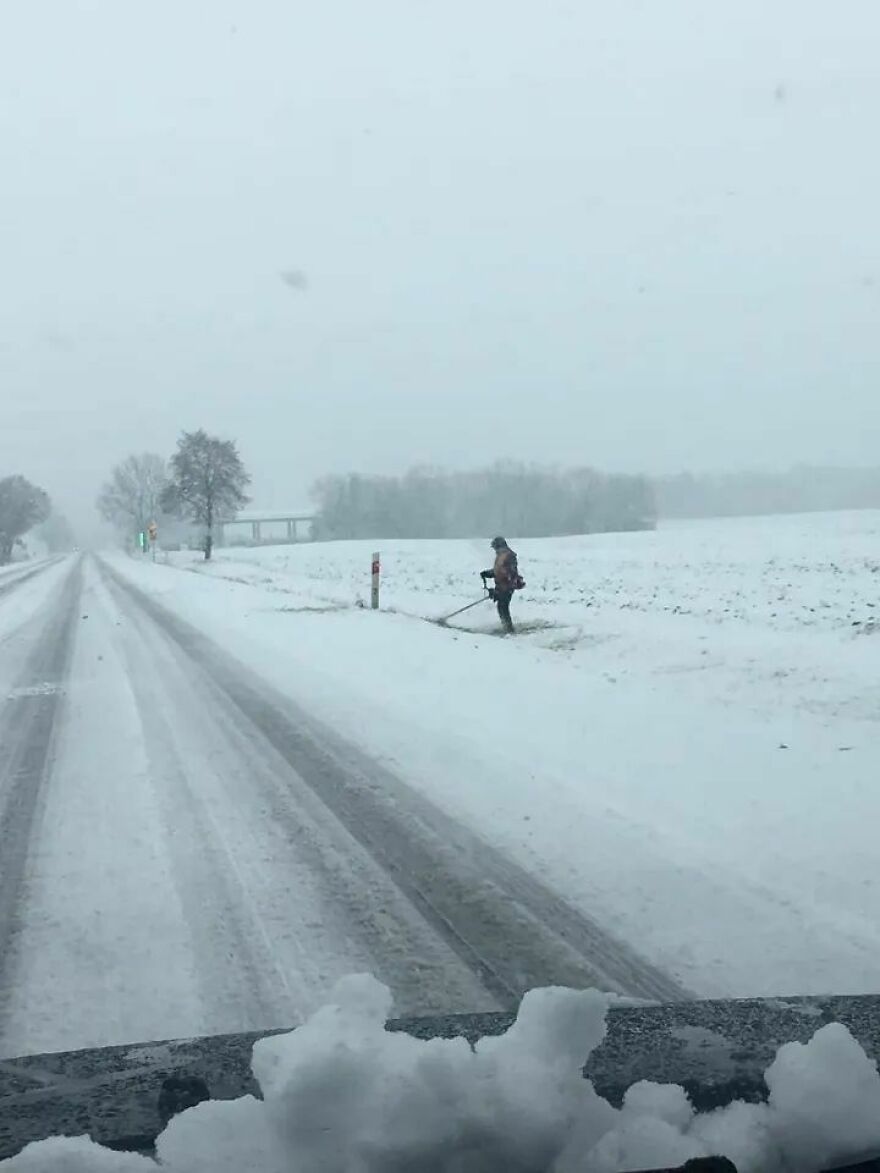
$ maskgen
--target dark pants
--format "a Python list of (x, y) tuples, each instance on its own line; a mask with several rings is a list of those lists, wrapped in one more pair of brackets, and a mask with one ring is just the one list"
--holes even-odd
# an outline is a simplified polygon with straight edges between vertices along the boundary
[(510, 603), (514, 593), (507, 591), (498, 591), (496, 588), (495, 599), (499, 616), (504, 629), (509, 633), (513, 633), (514, 629), (510, 613)]

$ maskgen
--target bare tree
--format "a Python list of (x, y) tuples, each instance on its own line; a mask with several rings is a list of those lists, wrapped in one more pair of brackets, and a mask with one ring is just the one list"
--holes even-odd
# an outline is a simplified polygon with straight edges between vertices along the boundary
[(205, 560), (211, 559), (215, 525), (232, 518), (249, 501), (245, 491), (251, 480), (240, 459), (235, 443), (210, 436), (203, 429), (193, 432), (183, 432), (178, 441), (178, 447), (170, 462), (171, 477), (162, 498), (163, 507), (169, 512), (188, 516), (203, 529)]
[(0, 480), (0, 565), (4, 565), (11, 561), (13, 550), (24, 534), (48, 518), (51, 508), (50, 499), (44, 490), (34, 485), (21, 475), (13, 475)]
[(146, 529), (150, 521), (158, 519), (161, 507), (160, 499), (168, 481), (167, 463), (161, 456), (150, 453), (129, 456), (114, 468), (109, 479), (102, 488), (97, 499), (97, 508), (102, 517), (117, 528), (127, 533), (139, 533)]

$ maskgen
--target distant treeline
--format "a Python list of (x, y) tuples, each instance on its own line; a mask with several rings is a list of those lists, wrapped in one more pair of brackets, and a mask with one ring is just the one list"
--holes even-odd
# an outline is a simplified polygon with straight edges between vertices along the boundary
[(715, 517), (880, 507), (880, 469), (840, 469), (800, 465), (783, 473), (755, 472), (697, 475), (686, 473), (657, 478), (603, 473), (587, 468), (560, 470), (501, 462), (487, 469), (463, 473), (417, 468), (397, 478), (354, 474), (325, 476), (313, 486), (312, 495), (316, 505), (314, 536), (320, 540), (355, 538), (451, 538), (500, 533), (520, 538), (653, 529), (658, 518)]
[(431, 469), (413, 469), (400, 478), (358, 475), (326, 476), (313, 485), (312, 495), (317, 507), (314, 536), (320, 540), (355, 538), (451, 538), (501, 534), (531, 537), (647, 529), (656, 525), (655, 501), (650, 483), (646, 477), (603, 473), (586, 468), (563, 471), (506, 463), (475, 472), (448, 472)]
[(799, 465), (784, 473), (750, 472), (707, 475), (682, 474), (654, 479), (653, 485), (659, 517), (707, 517), (869, 508), (880, 508), (880, 469), (847, 469)]

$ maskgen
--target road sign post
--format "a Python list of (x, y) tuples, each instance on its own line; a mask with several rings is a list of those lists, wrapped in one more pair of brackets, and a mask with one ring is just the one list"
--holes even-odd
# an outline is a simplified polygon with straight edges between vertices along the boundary
[(379, 608), (380, 569), (380, 552), (375, 552), (372, 557), (372, 578), (371, 601), (371, 607), (375, 610)]
[(153, 521), (151, 521), (148, 526), (148, 534), (153, 563), (156, 561), (156, 544), (158, 533), (157, 524)]

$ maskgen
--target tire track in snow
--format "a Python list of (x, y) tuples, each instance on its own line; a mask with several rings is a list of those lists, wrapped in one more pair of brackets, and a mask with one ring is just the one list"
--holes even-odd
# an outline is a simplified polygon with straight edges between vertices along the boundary
[(39, 575), (58, 563), (62, 558), (55, 557), (50, 559), (42, 561), (36, 566), (21, 573), (0, 577), (0, 599), (12, 593), (17, 587)]
[(104, 571), (187, 655), (289, 765), (348, 832), (383, 869), (436, 933), (443, 938), (503, 1006), (514, 1005), (525, 990), (540, 985), (595, 986), (626, 995), (655, 1000), (676, 1000), (689, 996), (681, 985), (552, 892), (540, 882), (313, 718), (222, 650), (216, 644), (105, 565)]
[[(161, 817), (162, 835), (171, 865), (174, 887), (186, 927), (193, 959), (193, 981), (207, 1017), (226, 1029), (231, 1025), (243, 1026), (238, 1017), (242, 1006), (248, 1006), (249, 1025), (278, 1025), (278, 1008), (272, 984), (287, 975), (273, 973), (272, 956), (262, 937), (259, 918), (251, 915), (228, 844), (200, 790), (198, 774), (212, 769), (209, 748), (197, 772), (177, 745), (177, 722), (165, 709), (169, 698), (159, 695), (165, 684), (158, 679), (153, 656), (140, 647), (128, 657), (129, 677), (147, 749), (151, 780)], [(168, 957), (167, 964), (181, 966), (181, 957)]]
[(214, 1030), (261, 1029), (298, 1022), (316, 1009), (337, 979), (354, 970), (373, 971), (394, 990), (397, 1008), (407, 1013), (442, 1013), (457, 1005), (497, 1010), (499, 1001), (422, 918), (392, 880), (316, 796), (246, 716), (161, 627), (111, 578), (102, 583), (123, 621), (128, 678), (138, 706), (153, 787), (163, 814), (163, 841), (173, 864), (175, 886), (186, 923), (201, 1000)]
[(77, 559), (60, 589), (45, 626), (16, 681), (15, 687), (0, 709), (0, 1022), (15, 962), (15, 939), (30, 851), (38, 825), (45, 788), (50, 772), (54, 733), (70, 665), (80, 601), (82, 571), (81, 560)]

